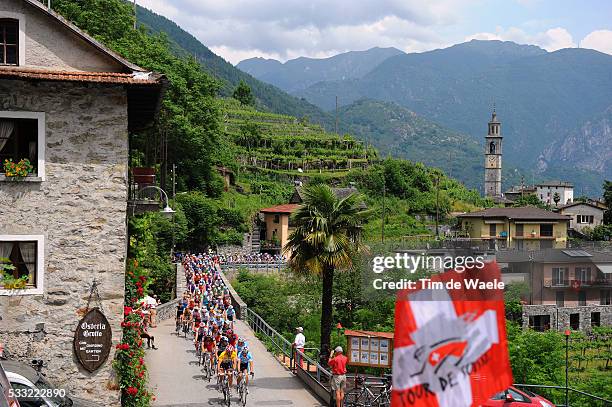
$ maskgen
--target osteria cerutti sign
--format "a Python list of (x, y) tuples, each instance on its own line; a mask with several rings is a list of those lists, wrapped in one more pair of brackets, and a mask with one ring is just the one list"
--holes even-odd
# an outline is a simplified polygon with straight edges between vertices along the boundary
[(74, 351), (80, 363), (87, 371), (92, 372), (96, 370), (102, 366), (108, 357), (112, 346), (112, 334), (111, 327), (107, 319), (101, 311), (97, 308), (92, 308), (80, 321), (74, 334)]

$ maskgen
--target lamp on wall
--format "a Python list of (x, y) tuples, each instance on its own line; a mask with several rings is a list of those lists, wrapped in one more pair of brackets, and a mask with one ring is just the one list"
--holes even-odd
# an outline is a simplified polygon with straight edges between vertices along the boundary
[(166, 217), (172, 217), (175, 212), (169, 205), (169, 199), (167, 193), (161, 188), (156, 186), (150, 185), (152, 186), (147, 186), (139, 190), (138, 193), (139, 194), (148, 189), (154, 189), (160, 191), (163, 196), (165, 200), (165, 207), (159, 212), (161, 213)]

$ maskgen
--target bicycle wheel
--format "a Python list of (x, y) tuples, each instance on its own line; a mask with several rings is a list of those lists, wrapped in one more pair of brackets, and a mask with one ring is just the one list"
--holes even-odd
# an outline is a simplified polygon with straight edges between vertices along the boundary
[(344, 406), (347, 407), (357, 407), (361, 405), (359, 403), (358, 405), (359, 396), (359, 392), (353, 391), (350, 392), (345, 394), (344, 402)]
[(248, 387), (245, 381), (246, 381), (246, 378), (242, 378), (243, 382), (241, 384), (241, 395), (240, 393), (241, 399), (241, 403), (243, 407), (246, 406), (248, 390)]
[(231, 403), (231, 398), (229, 385), (229, 381), (226, 381), (226, 383), (224, 389), (225, 403), (227, 407), (230, 407)]

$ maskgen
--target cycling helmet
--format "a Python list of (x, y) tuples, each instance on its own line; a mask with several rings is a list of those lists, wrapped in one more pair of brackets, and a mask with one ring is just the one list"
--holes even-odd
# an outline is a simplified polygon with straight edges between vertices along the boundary
[(228, 338), (226, 336), (222, 336), (221, 339), (221, 341), (226, 342), (228, 341)]
[(240, 337), (238, 339), (238, 343), (243, 343), (245, 342), (244, 338)]
[(250, 349), (246, 346), (242, 348), (241, 352), (244, 353), (248, 353), (249, 350)]

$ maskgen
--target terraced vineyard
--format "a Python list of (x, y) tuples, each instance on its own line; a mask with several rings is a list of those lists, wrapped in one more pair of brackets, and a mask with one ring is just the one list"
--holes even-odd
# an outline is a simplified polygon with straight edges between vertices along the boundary
[(224, 130), (238, 148), (237, 159), (242, 167), (269, 171), (311, 173), (334, 172), (345, 172), (353, 168), (365, 168), (378, 159), (378, 152), (372, 147), (367, 148), (362, 142), (348, 135), (341, 136), (326, 132), (321, 126), (290, 116), (261, 112), (251, 107), (242, 105), (234, 99), (224, 99), (222, 103), (223, 112)]

